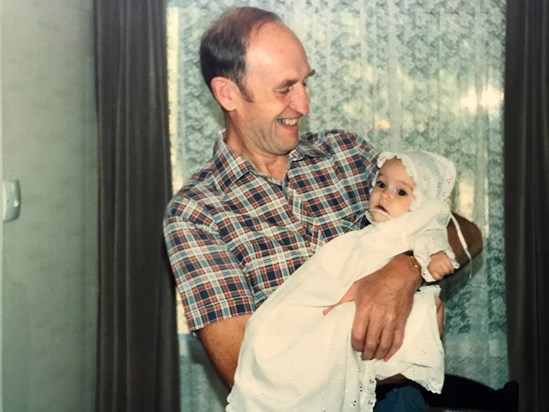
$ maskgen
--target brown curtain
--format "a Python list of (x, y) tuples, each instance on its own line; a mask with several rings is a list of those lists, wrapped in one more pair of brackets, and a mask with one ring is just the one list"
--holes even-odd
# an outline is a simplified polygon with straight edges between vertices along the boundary
[(163, 211), (171, 193), (168, 134), (165, 0), (95, 0), (95, 24), (100, 185), (100, 270), (97, 411), (179, 411), (179, 359), (177, 341), (174, 285), (165, 254), (161, 223)]
[(505, 222), (508, 341), (510, 378), (520, 382), (520, 411), (549, 411), (549, 77), (549, 0), (507, 0), (505, 92), (504, 150), (505, 162)]

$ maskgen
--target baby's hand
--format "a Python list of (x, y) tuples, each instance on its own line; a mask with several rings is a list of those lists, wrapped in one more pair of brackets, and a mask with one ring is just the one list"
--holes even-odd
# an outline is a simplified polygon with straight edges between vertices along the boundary
[(449, 257), (443, 252), (440, 252), (433, 254), (427, 268), (430, 273), (434, 279), (439, 280), (448, 275), (453, 273), (454, 269), (451, 261)]

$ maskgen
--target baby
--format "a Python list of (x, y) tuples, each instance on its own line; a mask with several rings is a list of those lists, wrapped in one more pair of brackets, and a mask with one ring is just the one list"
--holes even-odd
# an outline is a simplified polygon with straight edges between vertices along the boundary
[(406, 325), (403, 345), (391, 359), (363, 361), (360, 353), (353, 350), (350, 337), (355, 308), (353, 302), (337, 303), (356, 280), (381, 268), (394, 256), (412, 251), (426, 281), (433, 282), (452, 272), (458, 265), (448, 243), (446, 229), (451, 213), (446, 201), (454, 186), (456, 173), (453, 163), (441, 156), (423, 151), (400, 153), (383, 152), (378, 159), (379, 172), (370, 196), (369, 209), (366, 215), (372, 224), (361, 230), (347, 233), (325, 244), (269, 297), (249, 319), (239, 357), (234, 386), (228, 398), (227, 411), (291, 411), (295, 410), (328, 411), (371, 411), (375, 403), (375, 382), (399, 374), (419, 383), (430, 391), (440, 393), (444, 377), (444, 353), (440, 338), (442, 318), (436, 307), (440, 288), (436, 285), (426, 285), (418, 290)]

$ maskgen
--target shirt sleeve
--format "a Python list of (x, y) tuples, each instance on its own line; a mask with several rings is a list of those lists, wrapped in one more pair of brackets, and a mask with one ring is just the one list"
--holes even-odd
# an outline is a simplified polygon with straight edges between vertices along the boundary
[(179, 205), (175, 214), (173, 205), (164, 220), (164, 235), (172, 269), (176, 280), (176, 285), (182, 299), (189, 331), (193, 332), (215, 321), (253, 312), (255, 308), (254, 299), (246, 278), (234, 256), (227, 252), (225, 244), (221, 241), (215, 224), (206, 211), (190, 199), (185, 199), (184, 206)]

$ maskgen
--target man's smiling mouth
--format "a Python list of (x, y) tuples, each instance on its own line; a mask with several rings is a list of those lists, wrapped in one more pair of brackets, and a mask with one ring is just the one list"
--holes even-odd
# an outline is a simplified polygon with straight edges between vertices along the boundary
[(277, 118), (277, 122), (283, 125), (290, 126), (296, 126), (298, 123), (299, 122), (299, 118), (290, 119), (284, 118), (279, 118), (278, 120)]

